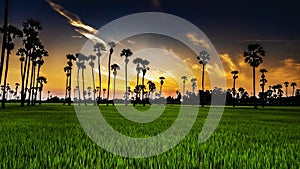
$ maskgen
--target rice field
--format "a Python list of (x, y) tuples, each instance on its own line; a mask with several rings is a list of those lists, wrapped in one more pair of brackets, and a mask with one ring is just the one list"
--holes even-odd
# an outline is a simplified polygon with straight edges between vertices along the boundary
[[(200, 108), (197, 119), (191, 131), (177, 146), (166, 152), (156, 156), (145, 158), (133, 158), (121, 157), (104, 150), (91, 140), (80, 125), (73, 107), (64, 106), (57, 104), (47, 104), (40, 106), (21, 108), (14, 104), (8, 104), (6, 109), (0, 109), (0, 168), (296, 168), (300, 168), (300, 107), (268, 107), (255, 110), (250, 107), (226, 107), (218, 127), (211, 137), (205, 143), (199, 144), (198, 137), (207, 115), (209, 107)], [(134, 137), (148, 137), (153, 136), (168, 129), (176, 119), (179, 107), (175, 105), (168, 105), (162, 115), (156, 120), (150, 123), (142, 124), (130, 121), (121, 116), (113, 106), (101, 106), (99, 106), (105, 118), (114, 129), (126, 135)], [(137, 109), (143, 111), (149, 108), (137, 105)]]

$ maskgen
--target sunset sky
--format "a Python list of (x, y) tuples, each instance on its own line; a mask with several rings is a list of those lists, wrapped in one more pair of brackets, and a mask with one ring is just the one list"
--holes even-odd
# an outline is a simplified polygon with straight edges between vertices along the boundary
[[(237, 81), (237, 87), (244, 87), (250, 95), (252, 91), (252, 68), (244, 61), (243, 52), (247, 50), (248, 44), (257, 43), (261, 44), (266, 52), (264, 62), (257, 68), (257, 91), (260, 91), (259, 82), (259, 69), (264, 68), (268, 70), (266, 77), (268, 81), (266, 86), (282, 84), (286, 81), (295, 82), (300, 86), (300, 13), (299, 8), (300, 2), (292, 0), (282, 1), (262, 1), (258, 0), (246, 1), (211, 1), (187, 0), (183, 1), (175, 0), (171, 1), (161, 0), (133, 0), (129, 1), (109, 0), (98, 1), (90, 0), (81, 1), (61, 0), (51, 1), (62, 6), (64, 9), (77, 15), (83, 23), (97, 30), (111, 21), (130, 14), (141, 12), (163, 12), (178, 16), (194, 24), (206, 35), (217, 51), (223, 64), (226, 75), (227, 88), (232, 88), (232, 78), (231, 71), (236, 69), (240, 72)], [(29, 18), (34, 18), (41, 22), (43, 29), (40, 33), (41, 39), (49, 53), (49, 57), (45, 59), (45, 63), (42, 69), (42, 75), (47, 77), (49, 83), (45, 85), (44, 91), (51, 91), (52, 95), (64, 96), (65, 86), (65, 75), (63, 68), (66, 64), (66, 54), (80, 52), (87, 39), (68, 22), (67, 18), (52, 9), (48, 2), (44, 0), (11, 0), (9, 8), (9, 23), (16, 26), (21, 27), (23, 21)], [(160, 54), (166, 52), (166, 55), (173, 54), (179, 57), (192, 68), (194, 72), (199, 72), (197, 78), (197, 87), (201, 87), (201, 67), (197, 63), (196, 56), (178, 42), (162, 37), (150, 37), (144, 45), (150, 49), (156, 43), (171, 44), (165, 48), (160, 47)], [(20, 46), (20, 40), (16, 39), (17, 45), (11, 56), (8, 81), (13, 87), (15, 82), (20, 82), (20, 74), (18, 57), (14, 55)], [(156, 81), (159, 89), (158, 75), (168, 76), (168, 72), (160, 72), (153, 67), (158, 63), (149, 63), (150, 70), (147, 79)], [(164, 87), (167, 95), (174, 95), (176, 90), (180, 90), (182, 86), (167, 78)], [(115, 62), (120, 62), (120, 66), (124, 66), (123, 58), (119, 57), (121, 48), (115, 50)], [(3, 18), (4, 0), (0, 0), (0, 23), (3, 24)], [(173, 72), (176, 77), (181, 78), (183, 70), (178, 69), (178, 72)], [(147, 58), (146, 51), (139, 51), (140, 57)], [(131, 42), (131, 48), (141, 48), (142, 44), (134, 46)], [(131, 85), (135, 85), (135, 77), (129, 80)], [(192, 83), (188, 82), (186, 87), (190, 92)], [(206, 90), (211, 87), (208, 80), (206, 84)], [(191, 34), (187, 36), (191, 39), (196, 38)], [(153, 50), (148, 52), (152, 54), (159, 51)], [(126, 41), (135, 42), (133, 38)], [(107, 65), (105, 57), (103, 66)], [(120, 77), (119, 83), (125, 80)], [(119, 86), (118, 91), (124, 89)], [(104, 82), (108, 79), (104, 76)], [(291, 94), (291, 86), (288, 93)], [(104, 66), (103, 71), (107, 71)]]

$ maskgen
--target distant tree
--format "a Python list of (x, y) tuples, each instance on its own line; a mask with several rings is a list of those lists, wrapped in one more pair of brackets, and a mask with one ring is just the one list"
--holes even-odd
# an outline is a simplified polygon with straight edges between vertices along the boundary
[(110, 74), (111, 70), (110, 72), (111, 62), (111, 57), (113, 53), (113, 49), (116, 45), (116, 43), (112, 41), (108, 43), (110, 47), (110, 50), (108, 62), (108, 82), (107, 97), (107, 101), (106, 105), (108, 106), (109, 102), (110, 86)]
[(129, 95), (128, 90), (128, 86), (127, 79), (128, 81), (127, 74), (127, 66), (129, 61), (129, 57), (132, 56), (133, 53), (132, 53), (130, 49), (123, 49), (120, 55), (121, 57), (124, 56), (125, 58), (125, 87), (126, 85), (125, 92), (125, 104), (127, 107), (128, 103), (128, 93)]
[(115, 96), (116, 81), (117, 71), (118, 70), (120, 70), (120, 66), (118, 64), (114, 64), (112, 65), (111, 66), (111, 70), (113, 70), (114, 80), (114, 86), (113, 99), (117, 98)]
[(262, 107), (264, 107), (265, 101), (265, 95), (266, 97), (264, 89), (266, 82), (267, 84), (267, 79), (265, 77), (265, 73), (268, 71), (265, 69), (260, 69), (261, 77), (260, 82), (262, 83), (260, 85), (262, 89), (262, 99), (261, 97), (262, 103)]
[(251, 44), (249, 45), (248, 46), (248, 51), (244, 52), (245, 62), (249, 64), (253, 69), (253, 88), (254, 104), (254, 108), (257, 109), (257, 101), (255, 93), (255, 68), (259, 66), (263, 61), (263, 57), (265, 56), (265, 52), (262, 46), (258, 44)]
[(161, 97), (162, 91), (162, 87), (164, 83), (165, 77), (161, 76), (163, 77), (159, 77), (160, 81), (160, 88), (159, 97)]
[(98, 63), (98, 72), (99, 86), (98, 95), (98, 99), (102, 98), (101, 97), (102, 84), (101, 71), (101, 67), (100, 58), (102, 55), (101, 51), (102, 53), (102, 51), (106, 51), (105, 47), (103, 43), (96, 43), (94, 46), (94, 52), (96, 52)]
[(68, 100), (68, 106), (72, 105), (71, 104), (71, 88), (72, 80), (71, 82), (72, 76), (72, 71), (73, 61), (76, 61), (76, 57), (72, 54), (68, 54), (66, 55), (67, 61), (67, 65), (68, 66), (64, 67), (64, 71), (66, 72), (66, 91), (65, 100)]
[(297, 86), (296, 82), (292, 82), (291, 85), (293, 89), (292, 94), (292, 96), (296, 96), (294, 94), (295, 90), (295, 86)]
[(195, 88), (197, 87), (196, 81), (198, 80), (195, 78), (193, 78), (190, 80), (192, 84), (192, 93), (195, 93), (194, 90), (195, 92)]
[(18, 95), (18, 89), (20, 85), (19, 83), (15, 83), (15, 91), (14, 95), (17, 99)]
[(79, 85), (80, 87), (79, 82), (79, 71), (81, 68), (82, 82), (83, 98), (85, 105), (87, 105), (86, 103), (86, 99), (85, 97), (86, 93), (84, 83), (85, 85), (84, 75), (84, 71), (86, 68), (85, 61), (87, 60), (87, 56), (84, 55), (80, 53), (77, 53), (76, 55), (77, 61), (76, 63), (78, 68), (77, 77), (77, 82), (79, 94), (79, 105), (80, 103), (80, 94)]
[(104, 87), (103, 92), (103, 98), (105, 98), (105, 92), (107, 91)]
[(141, 58), (136, 58), (132, 61), (135, 65), (136, 63), (136, 68), (137, 76), (136, 85), (134, 90), (136, 94), (136, 100), (138, 100), (140, 91), (139, 78), (140, 71), (142, 70), (141, 63), (142, 65), (143, 59)]
[(89, 65), (91, 68), (92, 77), (93, 85), (92, 91), (93, 93), (94, 105), (96, 105), (96, 95), (95, 97), (96, 93), (95, 81), (94, 74), (94, 65), (95, 65), (94, 61), (96, 60), (96, 56), (94, 55), (89, 55), (88, 58), (89, 61), (90, 59)]
[[(20, 38), (24, 35), (23, 34), (20, 30), (13, 26), (9, 25), (10, 26), (6, 27), (5, 26), (0, 28), (0, 32), (5, 35), (4, 41), (4, 48), (6, 51), (6, 59), (4, 76), (4, 80), (3, 87), (4, 85), (3, 91), (7, 90), (6, 89), (7, 78), (8, 74), (9, 60), (9, 56), (14, 48), (13, 38), (17, 37)], [(5, 100), (6, 102), (5, 94), (3, 94), (2, 97), (2, 108), (5, 108)], [(3, 61), (1, 57), (1, 65), (0, 72), (1, 70), (0, 80), (2, 77), (2, 72), (4, 59)], [(2, 49), (3, 51), (3, 48)]]
[(235, 107), (235, 104), (236, 100), (235, 102), (236, 92), (235, 86), (236, 82), (237, 77), (238, 78), (237, 74), (240, 73), (236, 70), (232, 71), (231, 74), (233, 74), (233, 89), (232, 87), (233, 96), (234, 100), (233, 98), (233, 107)]
[(187, 76), (182, 76), (181, 78), (183, 81), (183, 87), (182, 92), (184, 96), (185, 93), (185, 84), (188, 79)]
[(39, 103), (41, 106), (41, 99), (43, 87), (44, 86), (42, 85), (47, 83), (47, 79), (45, 77), (41, 76), (40, 75), (37, 79), (37, 80), (39, 84)]
[(147, 60), (143, 60), (142, 65), (142, 71), (143, 75), (142, 78), (142, 88), (141, 86), (142, 92), (142, 101), (144, 98), (145, 90), (146, 88), (144, 82), (145, 77), (146, 73), (149, 69), (150, 68), (146, 66), (149, 65), (150, 62)]
[[(208, 52), (206, 51), (201, 51), (199, 55), (198, 57), (197, 55), (197, 58), (199, 62), (200, 65), (201, 63), (202, 67), (202, 90), (204, 93), (204, 73), (205, 67), (209, 60), (210, 60), (210, 56)], [(202, 97), (201, 99), (202, 105), (203, 108), (204, 106), (204, 97)]]
[(152, 95), (152, 99), (153, 97), (153, 93), (155, 92), (156, 88), (155, 82), (154, 84), (152, 81), (149, 81), (147, 82), (149, 90), (149, 95), (151, 92)]
[(288, 90), (289, 82), (284, 82), (284, 83), (286, 90), (286, 97), (288, 97)]

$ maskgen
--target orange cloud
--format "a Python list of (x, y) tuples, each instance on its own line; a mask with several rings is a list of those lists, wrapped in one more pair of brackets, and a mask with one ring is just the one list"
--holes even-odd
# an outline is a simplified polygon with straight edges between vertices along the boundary
[(193, 44), (198, 45), (202, 45), (204, 48), (209, 49), (210, 49), (210, 45), (209, 44), (205, 39), (201, 38), (200, 39), (196, 33), (187, 33), (186, 36)]

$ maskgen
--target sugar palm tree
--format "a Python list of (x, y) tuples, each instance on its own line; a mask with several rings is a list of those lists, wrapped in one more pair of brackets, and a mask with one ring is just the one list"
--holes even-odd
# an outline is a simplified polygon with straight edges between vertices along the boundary
[(76, 61), (76, 57), (72, 54), (68, 54), (66, 55), (67, 61), (68, 67), (69, 67), (68, 69), (67, 78), (66, 91), (68, 91), (68, 106), (72, 105), (71, 104), (71, 88), (72, 80), (71, 82), (72, 76), (72, 71), (73, 61)]
[(294, 94), (295, 90), (295, 86), (297, 86), (296, 82), (292, 82), (291, 85), (293, 89), (292, 94), (292, 96), (296, 96)]
[[(6, 87), (8, 72), (9, 60), (9, 56), (14, 48), (13, 38), (17, 37), (21, 38), (23, 35), (22, 31), (13, 26), (9, 25), (9, 26), (5, 28), (3, 27), (0, 28), (0, 32), (6, 35), (5, 43), (5, 48), (4, 48), (6, 51), (6, 60), (4, 76), (4, 84), (3, 82), (4, 89), (3, 89), (5, 92)], [(2, 108), (5, 108), (5, 93), (2, 97)], [(3, 63), (4, 62), (0, 63), (3, 64)]]
[(6, 32), (8, 25), (8, 14), (9, 0), (5, 0), (4, 11), (4, 23), (2, 29), (4, 30), (0, 32), (3, 34), (2, 47), (1, 53), (0, 68), (0, 85), (2, 82), (2, 76), (4, 63), (5, 55), (5, 51), (7, 47), (7, 30)]
[(197, 85), (196, 83), (197, 79), (195, 78), (193, 78), (190, 80), (192, 84), (192, 92), (193, 94)]
[(43, 76), (39, 76), (37, 79), (37, 80), (39, 84), (39, 95), (40, 93), (39, 98), (39, 103), (41, 106), (41, 99), (43, 87), (44, 86), (42, 85), (47, 83), (47, 79)]
[(147, 82), (149, 90), (149, 95), (151, 92), (152, 95), (152, 99), (153, 97), (153, 93), (155, 92), (156, 88), (155, 82), (154, 84), (152, 81), (149, 81)]
[(265, 85), (267, 81), (266, 77), (265, 79), (265, 73), (268, 71), (265, 69), (260, 69), (261, 77), (260, 82), (262, 83), (260, 85), (262, 89), (262, 100), (261, 98), (262, 102), (262, 107), (264, 107), (265, 100), (266, 96), (264, 89)]
[(286, 97), (288, 97), (288, 90), (289, 82), (284, 82), (284, 83), (286, 90)]
[[(37, 75), (36, 77), (38, 78), (40, 76), (40, 72), (41, 68), (44, 63), (44, 62), (43, 58), (49, 56), (47, 51), (43, 48), (41, 49), (39, 49), (37, 53), (37, 56), (38, 60), (36, 62), (38, 66)], [(35, 95), (33, 103), (35, 104), (37, 96), (38, 82), (36, 82), (36, 88)]]
[(233, 107), (235, 107), (235, 105), (236, 99), (235, 101), (236, 97), (236, 86), (235, 88), (236, 83), (236, 79), (238, 78), (237, 74), (240, 73), (236, 70), (232, 71), (231, 74), (233, 74), (233, 86), (232, 90), (233, 94)]
[(94, 105), (96, 105), (96, 95), (95, 97), (96, 91), (95, 83), (94, 72), (94, 65), (95, 65), (94, 61), (96, 60), (96, 56), (94, 55), (89, 55), (88, 60), (90, 60), (89, 65), (91, 67), (92, 79), (93, 83), (93, 87), (92, 91), (93, 93)]
[(141, 64), (143, 63), (143, 59), (141, 58), (135, 58), (133, 61), (134, 64), (136, 64), (136, 67), (137, 77), (135, 90), (136, 96), (136, 100), (138, 100), (140, 91), (139, 78), (140, 70), (141, 72), (142, 68)]
[(129, 61), (129, 57), (132, 56), (133, 53), (132, 53), (130, 49), (123, 49), (120, 55), (121, 57), (124, 56), (125, 58), (125, 87), (126, 85), (125, 90), (125, 104), (127, 107), (128, 103), (128, 86), (127, 79), (128, 81), (127, 74), (127, 66)]
[(182, 92), (184, 96), (185, 93), (185, 84), (188, 79), (187, 76), (182, 76), (181, 78), (183, 81), (183, 87)]
[(114, 86), (113, 99), (115, 99), (115, 94), (116, 82), (117, 70), (120, 70), (120, 66), (118, 64), (115, 64), (111, 65), (111, 70), (113, 70), (114, 80)]
[(259, 66), (263, 61), (263, 57), (265, 56), (265, 52), (262, 46), (258, 44), (251, 44), (249, 45), (248, 46), (248, 51), (244, 52), (245, 62), (249, 64), (253, 69), (253, 88), (254, 104), (254, 108), (257, 109), (257, 101), (255, 93), (255, 68)]
[(144, 95), (146, 87), (145, 86), (144, 81), (146, 73), (149, 69), (150, 68), (146, 66), (149, 65), (150, 62), (147, 60), (143, 60), (142, 65), (142, 74), (143, 72), (142, 79), (142, 100), (144, 100)]
[(20, 85), (19, 83), (15, 83), (15, 91), (14, 95), (17, 99), (18, 95), (18, 89)]
[[(78, 72), (77, 77), (78, 85), (79, 87), (79, 69), (81, 69), (82, 81), (83, 99), (86, 106), (87, 105), (85, 96), (84, 92), (85, 94), (84, 78), (84, 71), (86, 68), (85, 61), (87, 60), (87, 56), (84, 55), (80, 53), (78, 53), (77, 55), (76, 53), (77, 61), (78, 70), (77, 74)], [(79, 93), (79, 97), (80, 99), (80, 95)], [(80, 100), (79, 101), (80, 103)]]
[(101, 97), (102, 84), (101, 71), (101, 67), (100, 58), (102, 55), (101, 51), (102, 53), (102, 51), (106, 51), (105, 47), (103, 43), (96, 43), (94, 46), (94, 52), (96, 52), (98, 63), (97, 61), (98, 65), (98, 76), (99, 84), (98, 97), (99, 101)]
[(110, 72), (111, 62), (111, 57), (113, 53), (113, 49), (116, 45), (116, 43), (112, 41), (107, 44), (110, 46), (110, 50), (108, 62), (108, 82), (107, 97), (107, 101), (106, 105), (108, 106), (109, 102), (110, 86), (110, 74), (111, 70)]
[(19, 49), (18, 50), (17, 55), (20, 56), (21, 66), (22, 68), (22, 64), (24, 61), (24, 66), (22, 71), (21, 69), (21, 107), (24, 107), (27, 91), (29, 89), (28, 86), (29, 74), (31, 65), (31, 61), (33, 61), (36, 53), (34, 52), (38, 49), (44, 48), (40, 40), (38, 35), (38, 31), (42, 30), (41, 24), (37, 21), (32, 19), (30, 19), (25, 22), (23, 22), (23, 30), (24, 36), (23, 43), (24, 47)]
[(165, 77), (161, 76), (163, 77), (159, 77), (160, 81), (160, 88), (159, 97), (161, 97), (162, 91), (162, 87), (164, 83)]
[[(209, 60), (210, 60), (210, 56), (208, 52), (206, 51), (202, 51), (199, 53), (199, 57), (198, 55), (197, 58), (199, 62), (200, 65), (201, 63), (202, 67), (202, 90), (204, 94), (204, 73), (205, 67)], [(204, 107), (204, 98), (202, 93), (201, 103), (202, 101), (202, 107)]]

